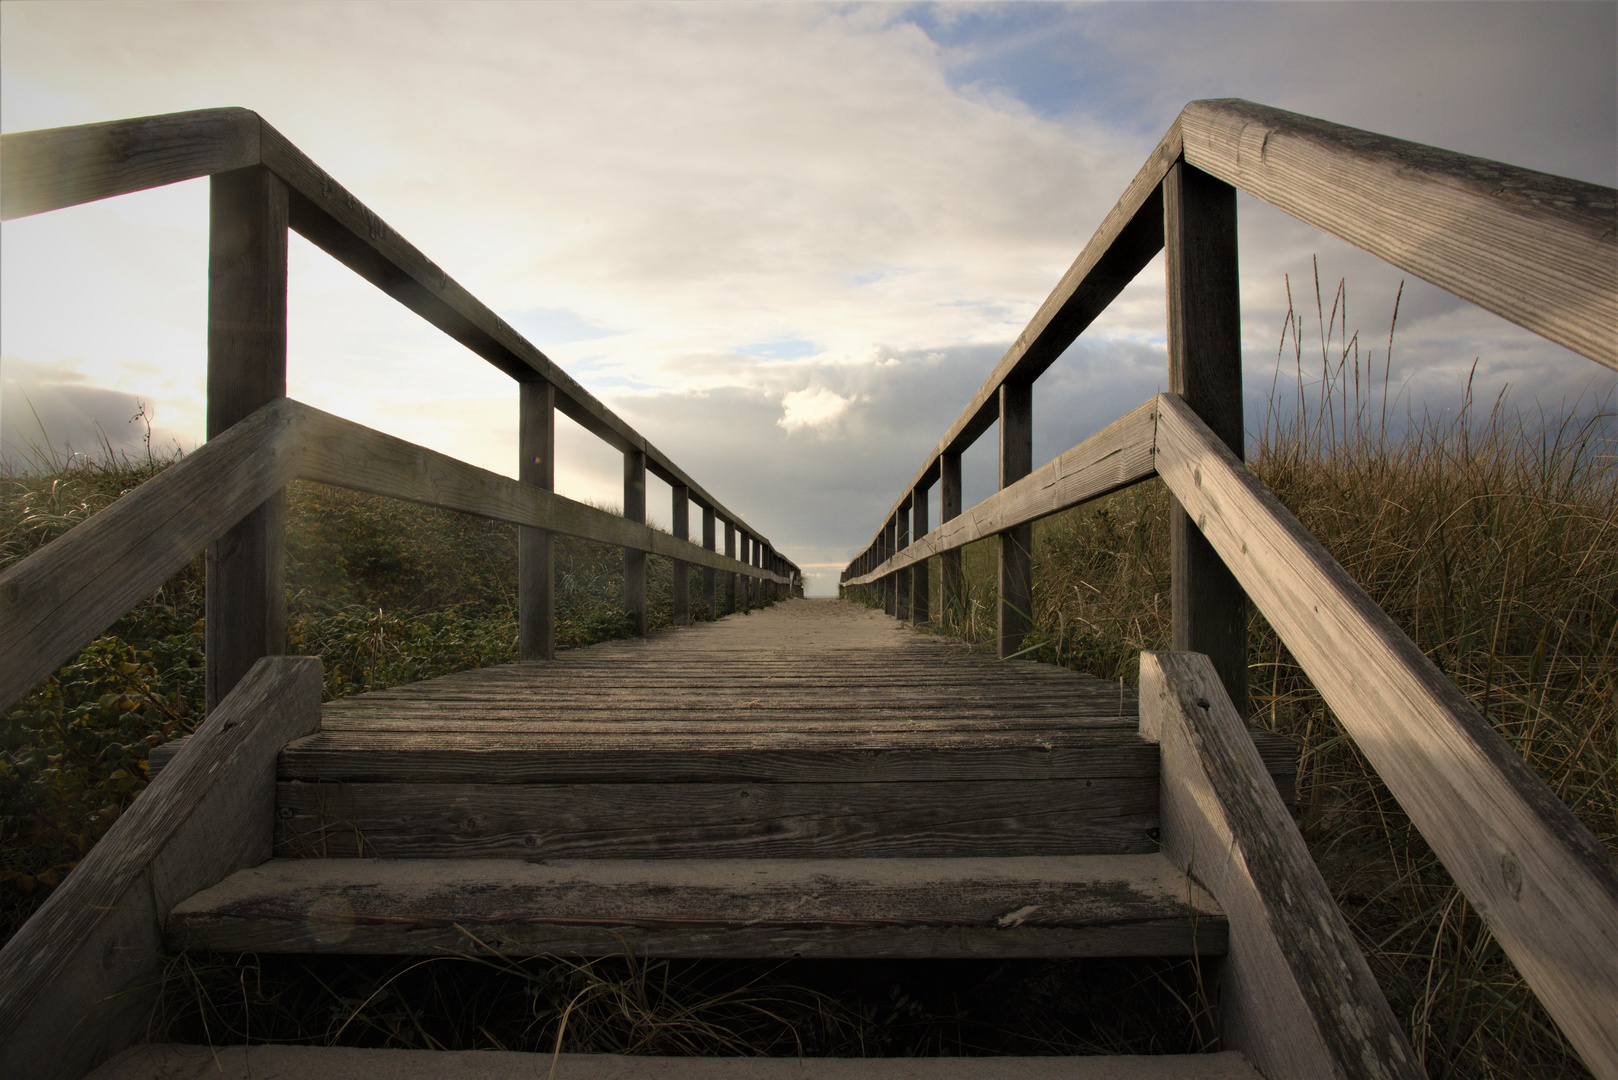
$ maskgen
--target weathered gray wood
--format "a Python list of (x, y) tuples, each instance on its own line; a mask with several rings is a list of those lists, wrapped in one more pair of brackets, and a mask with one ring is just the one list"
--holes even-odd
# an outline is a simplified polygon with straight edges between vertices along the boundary
[[(725, 614), (734, 613), (737, 609), (737, 575), (733, 572), (727, 572), (725, 591)], [(736, 544), (736, 528), (733, 520), (727, 519), (725, 523), (725, 556), (727, 561), (735, 559), (737, 549)]]
[[(712, 566), (703, 566), (702, 571), (702, 600), (710, 618), (716, 618), (721, 614), (718, 605), (716, 582), (716, 573)], [(702, 510), (702, 547), (709, 552), (716, 552), (716, 516), (712, 507), (704, 506)]]
[(49, 898), (0, 951), (0, 1052), (10, 1076), (80, 1076), (97, 1062), (143, 1036), (162, 970), (162, 921), (174, 903), (270, 856), (275, 756), (284, 743), (319, 727), (320, 662), (312, 658), (265, 658), (250, 671), (188, 741), (188, 748), (131, 805)]
[(220, 437), (213, 439), (74, 529), (0, 573), (0, 701), (9, 706), (170, 577), (210, 543), (281, 488), (295, 475), (298, 413), (290, 401), (269, 404)]
[[(208, 326), (207, 436), (214, 439), (264, 405), (286, 396), (287, 238), (288, 193), (284, 182), (260, 165), (213, 175), (211, 183)], [(205, 696), (207, 708), (212, 709), (259, 658), (285, 651), (285, 495), (278, 491), (234, 525), (207, 550)]]
[(1235, 1052), (1180, 1055), (1065, 1057), (806, 1058), (666, 1057), (476, 1051), (452, 1051), (268, 1045), (211, 1047), (161, 1044), (136, 1049), (89, 1080), (166, 1080), (207, 1076), (212, 1080), (371, 1080), (376, 1077), (415, 1080), (528, 1080), (552, 1074), (571, 1080), (1260, 1080), (1259, 1075)]
[(624, 518), (523, 483), (296, 402), (285, 403), (301, 420), (301, 450), (297, 474), (299, 478), (450, 509), (520, 525), (531, 525), (562, 533), (745, 574), (759, 573), (733, 560), (717, 558), (698, 546)]
[[(678, 626), (687, 625), (690, 621), (689, 568), (684, 561), (676, 559), (673, 563), (672, 596), (673, 622)], [(672, 488), (671, 527), (674, 537), (683, 540), (689, 540), (689, 489), (677, 485)]]
[[(1240, 459), (1245, 451), (1235, 188), (1181, 161), (1171, 167), (1163, 180), (1168, 372), (1168, 385)], [(1248, 716), (1247, 615), (1246, 598), (1230, 571), (1172, 497), (1169, 508), (1173, 650), (1207, 655), (1220, 673), (1228, 694), (1241, 715)]]
[(1284, 805), (1261, 779), (1264, 768), (1211, 660), (1199, 654), (1147, 652), (1141, 656), (1141, 732), (1161, 745), (1163, 822), (1160, 833), (1163, 853), (1203, 884), (1226, 910), (1230, 923), (1230, 951), (1221, 974), (1220, 1017), (1222, 1046), (1244, 1052), (1270, 1080), (1337, 1078), (1344, 1080), (1414, 1080), (1425, 1075)]
[[(998, 542), (997, 648), (1001, 660), (1013, 657), (1022, 651), (1025, 636), (1032, 627), (1032, 525), (1024, 523), (1001, 529)], [(1002, 490), (1027, 477), (1032, 470), (1032, 382), (1009, 380), (1001, 384), (999, 428), (998, 487)]]
[(110, 122), (0, 135), (0, 220), (8, 220), (253, 165), (259, 163), (259, 117), (251, 111), (238, 108), (219, 108)]
[(285, 857), (721, 858), (1132, 854), (1153, 851), (1158, 797), (1156, 780), (1123, 777), (1087, 780), (886, 783), (458, 784), (281, 782), (276, 852)]
[[(931, 617), (930, 604), (930, 585), (927, 560), (923, 559), (911, 565), (911, 617), (916, 624), (928, 623)], [(912, 538), (918, 541), (928, 532), (929, 512), (928, 488), (921, 486), (912, 491)]]
[(1285, 508), (1176, 397), (1164, 394), (1159, 404), (1158, 465), (1161, 474), (1315, 685), (1592, 1071), (1618, 1076), (1618, 957), (1618, 872), (1607, 850), (1517, 755), (1472, 705)]
[[(961, 618), (965, 589), (962, 557), (959, 548), (941, 548), (940, 622), (947, 629), (957, 628)], [(946, 451), (938, 456), (940, 502), (938, 538), (942, 539), (949, 534), (944, 530), (962, 513), (961, 453)], [(929, 556), (934, 552), (922, 546), (934, 537), (930, 533), (918, 542), (917, 556)]]
[(1160, 854), (1066, 858), (742, 860), (595, 860), (542, 864), (513, 860), (278, 860), (244, 870), (176, 906), (168, 921), (168, 939), (175, 950), (278, 952), (420, 953), (441, 948), (477, 954), (620, 954), (632, 940), (640, 956), (885, 956), (1218, 955), (1224, 950), (1223, 915), (1205, 892)]
[(940, 527), (916, 541), (902, 554), (848, 579), (848, 584), (859, 585), (879, 577), (891, 568), (910, 565), (935, 555), (944, 555), (946, 588), (952, 571), (948, 557), (955, 553), (954, 572), (959, 573), (958, 549), (1012, 527), (1036, 520), (1154, 476), (1155, 400), (1147, 402), (1011, 486), (1001, 490), (962, 514), (959, 509), (959, 478), (957, 457), (952, 488), (946, 467)]
[[(633, 631), (643, 637), (648, 627), (648, 605), (646, 571), (646, 556), (644, 551), (626, 546), (623, 550), (623, 585), (624, 607), (630, 617)], [(644, 523), (646, 512), (646, 455), (640, 450), (625, 450), (623, 456), (623, 516), (626, 521)]]
[[(555, 657), (555, 576), (552, 537), (548, 530), (527, 526), (518, 526), (518, 655), (524, 660), (549, 660)], [(519, 481), (549, 491), (554, 490), (555, 388), (542, 380), (520, 383), (519, 420)]]
[[(911, 584), (910, 568), (906, 567), (893, 575), (895, 587), (895, 605), (893, 614), (901, 621), (910, 620)], [(911, 538), (910, 523), (910, 507), (902, 505), (895, 519), (895, 551), (902, 551), (909, 546)]]
[(1618, 368), (1618, 192), (1608, 188), (1384, 136), (1236, 99), (1217, 99), (1189, 103), (1178, 118), (1187, 162), (1321, 229), (1610, 368)]

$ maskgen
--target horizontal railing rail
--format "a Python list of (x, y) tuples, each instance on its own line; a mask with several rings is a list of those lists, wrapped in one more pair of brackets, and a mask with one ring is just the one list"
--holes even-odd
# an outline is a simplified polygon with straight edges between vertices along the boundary
[[(1019, 655), (1031, 608), (1030, 523), (1155, 475), (1169, 487), (1174, 650), (1209, 654), (1239, 713), (1246, 714), (1246, 603), (1256, 603), (1583, 1058), (1601, 1076), (1618, 1070), (1618, 873), (1608, 852), (1459, 691), (1244, 466), (1234, 195), (1239, 189), (1607, 367), (1618, 369), (1618, 191), (1398, 140), (1238, 100), (1192, 102), (1182, 112), (1067, 273), (894, 502), (872, 540), (842, 573), (843, 586), (877, 593), (891, 615), (930, 619), (928, 559), (942, 556), (941, 621), (948, 623), (961, 594), (960, 548), (994, 536), (1000, 542), (999, 646), (1002, 657)], [(1169, 389), (1036, 471), (1031, 460), (1031, 385), (1153, 257), (1167, 249)], [(960, 505), (960, 454), (998, 421), (1000, 428), (1000, 490), (968, 510)], [(929, 530), (929, 488), (941, 488), (939, 524)]]
[[(702, 601), (712, 613), (730, 609), (753, 602), (755, 591), (792, 592), (801, 584), (801, 571), (765, 538), (396, 231), (250, 109), (226, 108), (0, 136), (0, 219), (8, 220), (203, 176), (211, 177), (209, 296), (208, 436), (211, 441), (286, 393), (287, 232), (295, 231), (519, 383), (519, 483), (545, 492), (554, 488), (554, 412), (559, 411), (624, 454), (624, 513), (617, 527), (590, 516), (590, 531), (624, 548), (624, 603), (640, 633), (647, 629), (645, 553), (673, 550), (665, 540), (645, 541), (647, 472), (671, 485), (671, 526), (681, 542), (689, 541), (691, 504), (700, 509), (702, 545), (678, 547), (677, 563), (702, 566)], [(216, 542), (208, 570), (206, 644), (208, 706), (212, 707), (258, 658), (284, 649), (284, 504), (277, 485), (257, 487), (266, 497)], [(522, 500), (496, 485), (477, 480), (474, 489), (505, 492), (512, 507), (548, 507), (552, 516), (523, 519), (518, 542), (519, 651), (524, 660), (554, 656), (554, 567), (550, 538), (555, 514), (583, 528), (575, 503)], [(721, 526), (727, 555), (754, 570), (726, 579), (723, 598), (715, 581)], [(690, 619), (690, 589), (684, 566), (676, 566), (672, 600), (677, 624)], [(443, 459), (433, 465), (434, 475), (469, 480)]]
[(0, 709), (8, 707), (291, 480), (305, 480), (376, 494), (623, 547), (779, 585), (790, 585), (790, 577), (727, 557), (648, 526), (483, 469), (287, 398), (263, 407), (78, 526), (0, 573)]

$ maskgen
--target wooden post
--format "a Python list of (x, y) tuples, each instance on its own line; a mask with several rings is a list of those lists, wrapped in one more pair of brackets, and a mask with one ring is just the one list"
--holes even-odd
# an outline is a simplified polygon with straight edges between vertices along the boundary
[[(907, 567), (895, 573), (895, 617), (902, 621), (907, 621), (910, 617), (910, 597), (911, 575)], [(895, 517), (895, 554), (904, 550), (910, 544), (910, 507), (902, 504)]]
[[(737, 609), (737, 573), (733, 571), (726, 571), (725, 604), (725, 610), (727, 614), (733, 614)], [(737, 542), (736, 529), (734, 523), (727, 520), (725, 524), (725, 554), (727, 558), (735, 559), (737, 551)]]
[[(704, 567), (702, 571), (702, 602), (706, 607), (710, 619), (717, 618), (719, 614), (716, 604), (716, 573), (713, 567)], [(714, 508), (705, 505), (702, 509), (702, 547), (711, 552), (716, 550), (716, 520)]]
[[(672, 603), (674, 624), (681, 626), (688, 625), (690, 621), (689, 580), (689, 565), (681, 560), (673, 560)], [(683, 485), (675, 485), (672, 489), (672, 501), (671, 514), (673, 535), (682, 540), (689, 540), (689, 488)]]
[[(884, 526), (881, 549), (879, 553), (879, 561), (885, 561), (891, 558), (896, 551), (897, 529), (897, 516), (888, 519)], [(897, 608), (897, 591), (896, 574), (889, 573), (882, 578), (884, 609), (889, 616), (894, 616)]]
[[(207, 438), (216, 437), (263, 405), (286, 394), (286, 352), (288, 191), (283, 181), (264, 167), (255, 166), (214, 175), (211, 180), (208, 324)], [(207, 550), (205, 603), (205, 704), (210, 712), (261, 657), (285, 653), (285, 494), (281, 491), (246, 516)]]
[[(1244, 441), (1235, 188), (1181, 161), (1170, 168), (1163, 182), (1164, 200), (1169, 390), (1177, 394), (1240, 459), (1244, 456)], [(1247, 599), (1235, 578), (1175, 499), (1170, 500), (1172, 650), (1208, 655), (1239, 714), (1249, 716), (1247, 681)]]
[[(927, 623), (930, 618), (930, 586), (927, 560), (922, 560), (912, 566), (911, 609), (912, 620), (917, 624)], [(919, 539), (928, 533), (929, 505), (928, 487), (919, 484), (912, 492), (912, 521), (913, 539)]]
[[(956, 628), (960, 624), (964, 602), (964, 579), (960, 549), (945, 552), (940, 556), (942, 573), (940, 618), (946, 628)], [(941, 525), (959, 516), (962, 512), (961, 455), (955, 452), (946, 452), (940, 455), (940, 505), (939, 516)]]
[[(631, 619), (634, 632), (643, 637), (647, 632), (646, 556), (643, 551), (624, 548), (624, 596), (625, 608)], [(645, 523), (645, 455), (643, 451), (629, 450), (624, 452), (624, 517), (628, 520)]]
[[(518, 623), (519, 655), (522, 660), (547, 660), (555, 658), (554, 592), (554, 558), (551, 532), (538, 527), (518, 526)], [(554, 490), (554, 421), (555, 387), (547, 381), (520, 383), (519, 462), (519, 481), (548, 490)]]
[[(740, 577), (739, 585), (741, 592), (740, 601), (743, 609), (750, 609), (752, 604), (752, 580), (750, 576), (745, 574)], [(746, 565), (751, 565), (751, 536), (742, 530), (738, 530), (739, 534), (740, 549), (739, 560)]]
[[(1032, 624), (1031, 571), (1031, 524), (1025, 523), (999, 534), (998, 656), (1003, 659), (1018, 653)], [(1032, 383), (1007, 381), (1000, 387), (999, 460), (999, 487), (1003, 489), (1032, 472)]]

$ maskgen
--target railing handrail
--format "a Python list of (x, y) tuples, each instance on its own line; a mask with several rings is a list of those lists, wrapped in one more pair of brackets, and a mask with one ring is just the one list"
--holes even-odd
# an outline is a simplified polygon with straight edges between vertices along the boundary
[(67, 533), (0, 572), (0, 710), (6, 709), (289, 481), (302, 479), (386, 496), (629, 548), (786, 586), (791, 578), (723, 556), (680, 538), (285, 398), (264, 406)]
[(773, 550), (770, 540), (729, 510), (664, 454), (319, 167), (257, 113), (243, 108), (223, 108), (0, 135), (0, 220), (7, 220), (261, 164), (290, 186), (289, 226), (388, 294), (518, 381), (540, 378), (557, 388), (557, 409), (618, 450), (645, 453), (647, 469), (673, 487), (688, 489), (690, 499)]

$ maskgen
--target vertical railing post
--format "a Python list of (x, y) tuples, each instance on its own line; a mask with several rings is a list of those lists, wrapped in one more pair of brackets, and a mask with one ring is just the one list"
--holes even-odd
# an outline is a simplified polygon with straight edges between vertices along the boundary
[[(998, 654), (1002, 660), (1021, 651), (1024, 638), (1032, 626), (1031, 565), (1032, 526), (1027, 522), (999, 534)], [(1032, 382), (1007, 380), (1000, 388), (999, 457), (999, 487), (1003, 489), (1032, 472)]]
[[(716, 619), (719, 614), (716, 603), (716, 571), (712, 566), (702, 568), (702, 601), (706, 608), (710, 619)], [(711, 552), (716, 551), (716, 516), (712, 506), (702, 506), (702, 547)]]
[[(879, 557), (879, 561), (886, 561), (892, 557), (896, 550), (897, 536), (897, 514), (886, 521), (884, 528), (882, 548)], [(884, 609), (889, 616), (895, 616), (897, 609), (897, 582), (895, 573), (888, 573), (882, 579)]]
[[(908, 568), (897, 571), (894, 576), (895, 582), (895, 617), (902, 621), (908, 621), (910, 613), (911, 594), (910, 596), (911, 575)], [(895, 517), (895, 555), (901, 552), (910, 544), (910, 507), (902, 503)]]
[[(741, 574), (739, 584), (741, 592), (740, 601), (743, 609), (750, 609), (752, 605), (753, 595), (751, 575)], [(752, 561), (751, 554), (752, 536), (743, 530), (739, 530), (740, 553), (739, 560), (750, 567)]]
[[(930, 586), (928, 564), (925, 559), (912, 565), (911, 612), (913, 621), (919, 625), (930, 620)], [(918, 540), (928, 533), (929, 507), (928, 487), (924, 484), (916, 487), (912, 494), (912, 541)]]
[[(940, 618), (945, 628), (958, 629), (963, 621), (964, 595), (964, 580), (961, 549), (957, 548), (941, 554), (941, 607)], [(945, 452), (940, 455), (940, 497), (939, 520), (941, 525), (959, 516), (962, 512), (961, 455), (957, 452)]]
[[(214, 175), (211, 180), (207, 353), (208, 357), (206, 435), (212, 439), (265, 404), (286, 395), (288, 192), (284, 182), (266, 168), (254, 166)], [(278, 492), (209, 546), (206, 563), (205, 620), (205, 703), (210, 712), (261, 657), (285, 653), (285, 493)]]
[[(673, 563), (672, 595), (673, 623), (678, 626), (688, 625), (690, 621), (689, 576), (689, 563), (676, 559)], [(671, 526), (673, 535), (682, 540), (689, 540), (689, 487), (682, 485), (672, 485)]]
[[(737, 573), (733, 571), (726, 571), (725, 602), (725, 614), (733, 614), (737, 609)], [(735, 559), (737, 554), (737, 540), (735, 524), (727, 519), (724, 530), (725, 540), (725, 554), (727, 558)]]
[[(554, 558), (552, 536), (548, 530), (526, 526), (518, 526), (518, 623), (519, 657), (523, 660), (555, 659), (554, 594)], [(546, 380), (520, 383), (519, 454), (519, 481), (547, 490), (554, 490), (554, 423), (555, 387)]]
[[(623, 555), (624, 567), (624, 603), (635, 634), (645, 637), (647, 625), (646, 552), (625, 547)], [(644, 450), (624, 450), (624, 499), (623, 516), (629, 520), (644, 523), (646, 518), (645, 493), (646, 462)]]
[[(1169, 391), (1178, 393), (1239, 458), (1244, 457), (1245, 437), (1243, 414), (1235, 188), (1181, 161), (1171, 167), (1163, 182), (1164, 203)], [(1208, 654), (1240, 715), (1248, 716), (1246, 596), (1232, 574), (1176, 500), (1170, 499), (1172, 650)]]

